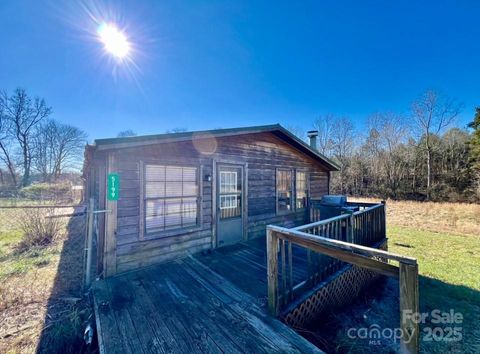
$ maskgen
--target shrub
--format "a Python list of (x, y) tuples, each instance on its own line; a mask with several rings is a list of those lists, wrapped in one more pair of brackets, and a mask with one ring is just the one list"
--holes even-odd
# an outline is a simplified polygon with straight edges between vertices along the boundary
[(20, 222), (20, 227), (23, 233), (23, 237), (18, 247), (19, 251), (26, 251), (33, 247), (43, 247), (50, 244), (59, 236), (61, 229), (61, 224), (58, 218), (51, 217), (54, 215), (54, 208), (34, 208), (30, 209), (24, 209), (23, 218)]

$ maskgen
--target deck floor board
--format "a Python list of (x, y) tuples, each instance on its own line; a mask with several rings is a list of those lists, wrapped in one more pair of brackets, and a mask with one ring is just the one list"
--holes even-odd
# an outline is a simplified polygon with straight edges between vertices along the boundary
[(94, 298), (102, 353), (128, 352), (135, 353), (242, 353), (269, 353), (274, 352), (297, 353), (322, 352), (289, 327), (266, 313), (266, 259), (264, 239), (256, 239), (249, 242), (219, 249), (207, 255), (197, 255), (99, 281), (94, 284)]

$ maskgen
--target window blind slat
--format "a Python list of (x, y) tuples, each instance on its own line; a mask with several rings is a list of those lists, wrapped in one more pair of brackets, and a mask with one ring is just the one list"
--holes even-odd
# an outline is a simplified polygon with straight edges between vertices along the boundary
[(165, 181), (165, 166), (150, 165), (146, 165), (145, 180), (148, 181)]
[(153, 165), (146, 165), (145, 170), (145, 196), (146, 200), (145, 209), (145, 225), (147, 232), (152, 231), (161, 231), (186, 227), (198, 224), (198, 199), (199, 201), (198, 175), (196, 167), (171, 166)]
[(165, 182), (150, 181), (146, 184), (145, 193), (146, 197), (149, 198), (165, 197)]
[(182, 182), (175, 182), (167, 181), (165, 185), (165, 196), (170, 197), (181, 197), (182, 195)]
[(196, 168), (192, 168), (186, 167), (183, 170), (183, 181), (186, 182), (186, 181), (191, 182), (196, 182), (197, 178), (196, 174)]
[(163, 215), (164, 213), (164, 201), (163, 199), (159, 199), (157, 200), (148, 200), (146, 204), (146, 216)]
[(169, 181), (182, 181), (182, 173), (183, 169), (182, 167), (172, 166), (166, 166), (166, 180)]

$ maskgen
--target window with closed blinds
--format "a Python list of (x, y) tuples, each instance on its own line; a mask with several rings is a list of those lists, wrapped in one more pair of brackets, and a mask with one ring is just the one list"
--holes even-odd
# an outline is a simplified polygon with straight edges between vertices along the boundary
[(292, 201), (293, 195), (292, 170), (284, 170), (278, 169), (276, 175), (277, 197), (277, 211), (281, 213), (286, 212), (293, 210), (293, 205)]
[(303, 209), (307, 207), (308, 185), (307, 180), (307, 176), (306, 172), (302, 171), (296, 171), (296, 208), (299, 209)]
[(156, 165), (145, 165), (145, 228), (147, 233), (190, 227), (194, 226), (198, 224), (198, 205), (199, 199), (198, 176), (198, 169), (195, 167)]

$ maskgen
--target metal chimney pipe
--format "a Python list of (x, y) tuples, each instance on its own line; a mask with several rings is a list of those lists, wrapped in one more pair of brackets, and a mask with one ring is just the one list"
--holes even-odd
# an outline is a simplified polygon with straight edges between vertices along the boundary
[(309, 137), (309, 141), (310, 147), (314, 148), (312, 149), (317, 149), (317, 142), (318, 130), (311, 130), (307, 132), (307, 136)]

